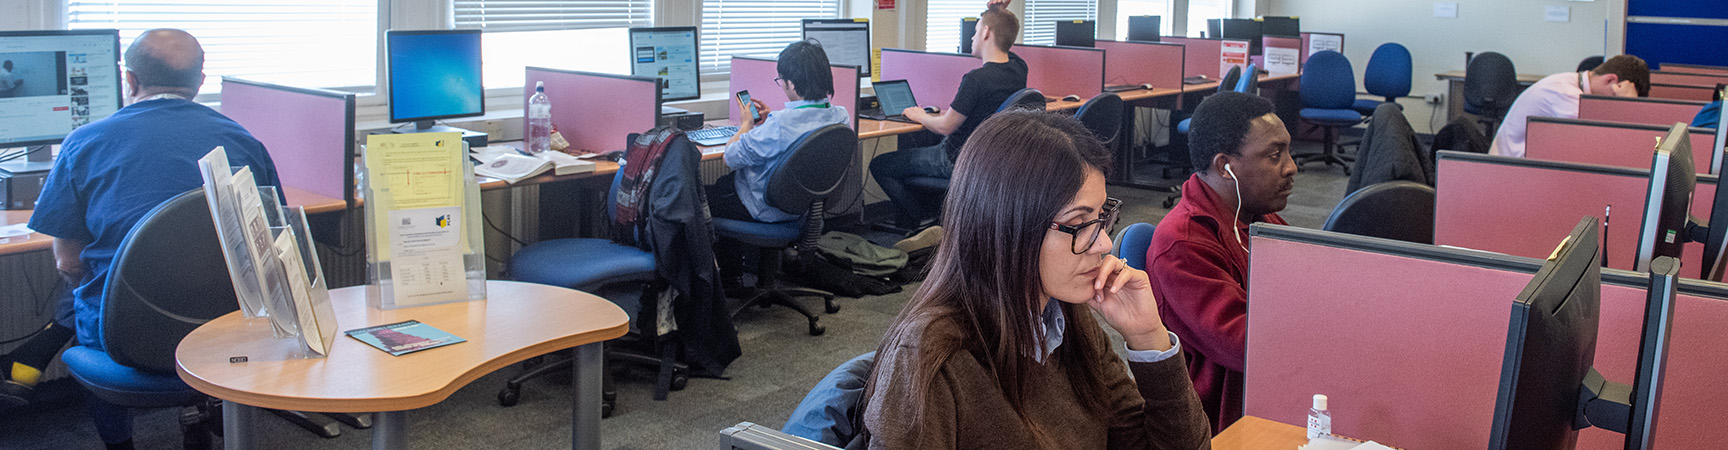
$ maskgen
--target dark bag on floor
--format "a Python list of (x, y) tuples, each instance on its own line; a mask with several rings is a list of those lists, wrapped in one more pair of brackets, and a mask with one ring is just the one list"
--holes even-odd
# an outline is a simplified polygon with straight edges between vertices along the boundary
[(902, 291), (899, 285), (882, 279), (857, 274), (849, 269), (835, 264), (821, 257), (805, 258), (804, 263), (790, 265), (787, 269), (790, 275), (796, 277), (798, 284), (831, 292), (840, 296), (857, 298), (866, 295), (882, 295)]

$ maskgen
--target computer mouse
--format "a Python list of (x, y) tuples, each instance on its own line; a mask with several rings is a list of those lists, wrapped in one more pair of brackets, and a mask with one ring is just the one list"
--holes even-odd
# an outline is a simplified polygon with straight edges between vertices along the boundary
[(931, 114), (937, 114), (939, 113), (939, 109), (935, 107), (927, 106), (922, 108), (928, 113)]
[(1071, 102), (1076, 102), (1080, 101), (1080, 97), (1076, 95), (1069, 95), (1062, 98), (1062, 101)]
[(1150, 90), (1154, 89), (1152, 84), (1148, 83), (1140, 84), (1140, 88), (1146, 90)]

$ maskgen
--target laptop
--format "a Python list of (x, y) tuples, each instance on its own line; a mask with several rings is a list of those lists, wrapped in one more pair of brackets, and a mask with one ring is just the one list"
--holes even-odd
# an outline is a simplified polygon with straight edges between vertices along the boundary
[(860, 117), (877, 120), (883, 120), (910, 123), (917, 123), (903, 116), (904, 109), (918, 106), (907, 80), (887, 80), (875, 82), (872, 84), (879, 103), (881, 107), (881, 111), (869, 112), (860, 112)]

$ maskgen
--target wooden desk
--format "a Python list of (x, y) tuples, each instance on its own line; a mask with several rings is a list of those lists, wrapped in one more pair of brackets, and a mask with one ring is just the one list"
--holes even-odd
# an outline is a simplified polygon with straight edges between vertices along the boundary
[[(1448, 82), (1448, 95), (1447, 99), (1448, 107), (1447, 121), (1449, 122), (1464, 114), (1464, 85), (1465, 71), (1458, 70), (1434, 74), (1437, 80)], [(1517, 74), (1517, 80), (1520, 86), (1519, 93), (1525, 88), (1545, 77), (1547, 75)]]
[[(0, 256), (37, 251), (42, 251), (51, 249), (52, 238), (46, 235), (34, 232), (25, 236), (17, 236), (6, 238), (0, 238)], [(33, 210), (7, 210), (0, 212), (0, 226), (28, 223)]]
[(1306, 428), (1273, 421), (1253, 416), (1245, 416), (1214, 437), (1211, 442), (1213, 450), (1293, 450), (1307, 443)]
[[(573, 449), (598, 449), (601, 402), (602, 342), (627, 333), (627, 315), (616, 305), (590, 294), (550, 286), (504, 281), (488, 281), (488, 300), (379, 311), (366, 306), (365, 285), (329, 291), (341, 331), (414, 319), (469, 340), (463, 343), (395, 357), (352, 338), (339, 335), (328, 358), (300, 359), (294, 340), (274, 339), (267, 319), (246, 320), (238, 311), (208, 322), (190, 333), (176, 349), (177, 369), (180, 378), (199, 391), (224, 400), (225, 449), (256, 448), (264, 439), (250, 429), (264, 408), (325, 412), (376, 412), (373, 448), (407, 448), (405, 411), (438, 403), (474, 379), (517, 362), (565, 348), (576, 347), (575, 394), (573, 417)], [(248, 356), (249, 363), (229, 363), (233, 356)]]

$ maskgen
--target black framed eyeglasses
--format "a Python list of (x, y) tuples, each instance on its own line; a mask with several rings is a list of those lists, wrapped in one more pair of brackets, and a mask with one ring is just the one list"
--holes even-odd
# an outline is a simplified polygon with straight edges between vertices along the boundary
[(1053, 222), (1051, 224), (1050, 229), (1069, 234), (1072, 238), (1071, 251), (1077, 255), (1086, 253), (1098, 240), (1103, 233), (1113, 233), (1118, 217), (1118, 210), (1121, 203), (1118, 199), (1108, 197), (1097, 218), (1080, 224), (1071, 226)]

